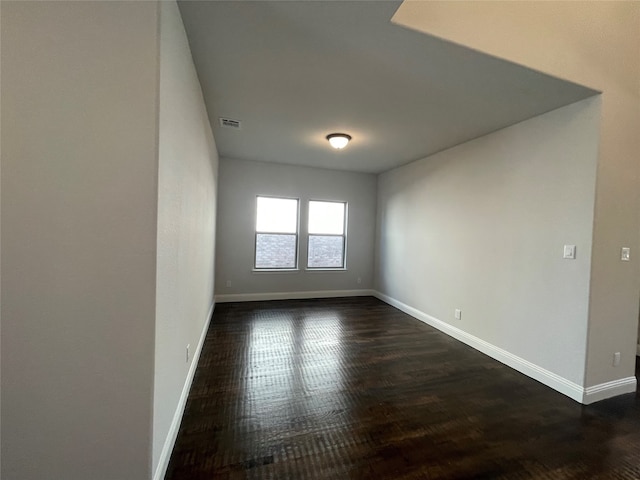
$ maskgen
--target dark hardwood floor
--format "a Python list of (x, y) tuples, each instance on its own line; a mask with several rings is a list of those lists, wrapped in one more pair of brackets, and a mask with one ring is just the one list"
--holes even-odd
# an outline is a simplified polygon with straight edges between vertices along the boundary
[(234, 479), (640, 479), (640, 400), (634, 393), (585, 407), (373, 298), (338, 299), (258, 302), (217, 305), (206, 339), (166, 478), (170, 480)]

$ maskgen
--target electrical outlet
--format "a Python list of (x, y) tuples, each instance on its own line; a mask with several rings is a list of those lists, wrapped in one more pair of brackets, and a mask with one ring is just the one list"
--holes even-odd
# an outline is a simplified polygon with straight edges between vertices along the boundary
[(628, 247), (622, 247), (621, 250), (621, 260), (624, 261), (630, 261), (630, 248)]
[(186, 363), (188, 363), (190, 359), (190, 344), (187, 344), (186, 349)]
[(362, 281), (361, 277), (358, 277), (357, 280), (357, 284), (361, 284), (362, 282)]
[(460, 309), (455, 309), (454, 314), (455, 319), (457, 320), (461, 320), (462, 312)]
[(232, 282), (229, 280), (227, 280), (226, 283), (226, 287), (228, 288), (232, 286)]
[(576, 246), (574, 245), (564, 245), (564, 249), (563, 258), (568, 259), (575, 259), (576, 257)]
[(619, 352), (615, 352), (613, 358), (613, 366), (616, 367), (620, 365), (621, 357), (621, 353)]

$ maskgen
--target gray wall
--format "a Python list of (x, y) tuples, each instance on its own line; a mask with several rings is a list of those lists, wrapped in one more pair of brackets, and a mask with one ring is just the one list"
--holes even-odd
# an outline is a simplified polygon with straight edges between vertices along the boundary
[[(376, 178), (373, 174), (356, 173), (232, 159), (221, 159), (219, 174), (219, 204), (217, 228), (216, 281), (216, 295), (348, 290), (373, 288), (373, 257), (375, 228)], [(301, 200), (300, 235), (300, 271), (276, 273), (253, 272), (256, 195), (295, 197)], [(347, 271), (306, 271), (306, 203), (309, 199), (348, 201), (349, 217), (347, 236)], [(231, 281), (231, 287), (226, 287), (227, 281)], [(356, 283), (359, 276), (362, 283)]]
[[(394, 16), (393, 21), (430, 34), (570, 81), (589, 86), (603, 92), (596, 188), (589, 309), (588, 350), (586, 385), (591, 387), (632, 377), (635, 369), (640, 279), (638, 263), (640, 248), (638, 222), (640, 215), (640, 164), (638, 157), (640, 146), (640, 2), (582, 2), (405, 2)], [(620, 247), (632, 247), (631, 262), (620, 261)], [(613, 367), (613, 352), (621, 352), (621, 367)]]
[[(377, 289), (384, 294), (579, 385), (584, 385), (585, 370), (592, 232), (600, 105), (600, 98), (593, 98), (551, 112), (383, 174), (379, 177), (378, 216)], [(577, 244), (577, 259), (563, 259), (563, 244)], [(462, 320), (454, 320), (455, 308), (462, 309)]]
[[(2, 115), (0, 114), (0, 219), (1, 217), (1, 197), (2, 199), (1, 190), (1, 160), (2, 156), (1, 149), (1, 140), (2, 136), (1, 131), (1, 125)], [(2, 8), (2, 2), (0, 2), (0, 53), (2, 48), (1, 43), (2, 45), (1, 37), (2, 39), (2, 22), (1, 18)], [(0, 391), (1, 393), (2, 379), (2, 374), (1, 376), (2, 368), (2, 364), (1, 360), (2, 356), (1, 340), (0, 342)], [(1, 296), (1, 281), (0, 284), (0, 337), (1, 335), (1, 313), (2, 309)], [(1, 458), (1, 453), (2, 449), (0, 447), (0, 478), (1, 476), (2, 469)], [(1, 91), (1, 80), (2, 76), (1, 71), (1, 60), (0, 60), (0, 93)], [(1, 251), (1, 220), (0, 222), (0, 253)], [(2, 430), (1, 425), (1, 414), (0, 417), (0, 439)], [(1, 402), (1, 398), (2, 396), (0, 392), (0, 412), (2, 411)], [(0, 281), (2, 277), (1, 272), (1, 260), (0, 263)], [(1, 94), (0, 97), (0, 112), (2, 111), (1, 103)], [(1, 59), (1, 54), (0, 55), (0, 59)]]
[[(188, 43), (176, 3), (163, 1), (160, 6), (160, 93), (157, 258), (156, 337), (153, 424), (153, 469), (159, 477), (164, 472), (177, 430), (189, 383), (189, 371), (195, 367), (193, 359), (213, 304), (213, 270), (214, 266), (217, 154)], [(186, 358), (186, 345), (190, 345), (190, 360)]]
[(156, 260), (157, 154), (158, 6), (155, 2), (2, 2), (2, 262), (2, 479), (9, 480), (63, 479), (68, 480), (149, 479), (152, 418)]

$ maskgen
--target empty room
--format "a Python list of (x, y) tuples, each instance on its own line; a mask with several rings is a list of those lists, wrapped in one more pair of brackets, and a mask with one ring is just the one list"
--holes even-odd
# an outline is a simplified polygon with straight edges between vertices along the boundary
[(0, 477), (5, 480), (349, 479), (575, 479), (640, 478), (640, 404), (636, 392), (640, 274), (638, 267), (640, 220), (640, 2), (340, 1), (0, 1)]

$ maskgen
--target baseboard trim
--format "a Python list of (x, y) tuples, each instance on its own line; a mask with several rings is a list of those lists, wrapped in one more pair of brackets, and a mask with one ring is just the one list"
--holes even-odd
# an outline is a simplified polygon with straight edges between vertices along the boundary
[(177, 436), (189, 393), (208, 329), (216, 303), (215, 299), (210, 308), (198, 342), (197, 348), (194, 352), (191, 363), (174, 416), (164, 443), (154, 475), (152, 480), (163, 480), (166, 473), (172, 451), (174, 447)]
[(628, 377), (608, 382), (585, 388), (584, 391), (584, 398), (581, 403), (587, 405), (602, 400), (624, 394), (636, 392), (637, 382), (636, 377)]
[(401, 302), (378, 291), (374, 291), (374, 296), (388, 304), (464, 343), (506, 365), (526, 375), (582, 404), (590, 404), (600, 400), (635, 391), (636, 387), (636, 377), (630, 377), (601, 384), (586, 388), (492, 344), (462, 330)]
[(239, 302), (277, 300), (304, 299), (346, 297), (369, 296), (374, 296), (374, 291), (369, 289), (361, 289), (359, 290), (333, 290), (311, 291), (289, 292), (250, 293), (244, 294), (228, 294), (216, 295), (215, 299), (217, 303)]

